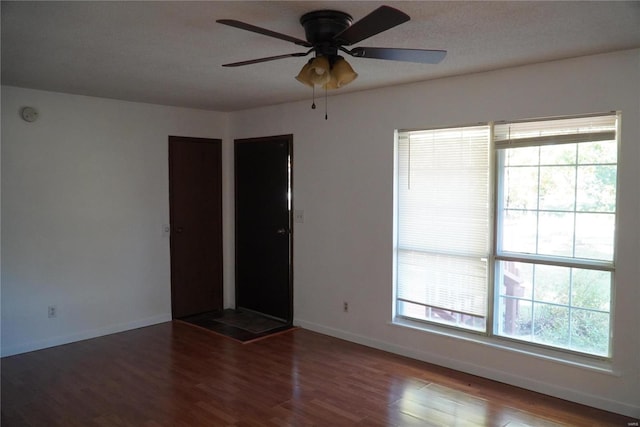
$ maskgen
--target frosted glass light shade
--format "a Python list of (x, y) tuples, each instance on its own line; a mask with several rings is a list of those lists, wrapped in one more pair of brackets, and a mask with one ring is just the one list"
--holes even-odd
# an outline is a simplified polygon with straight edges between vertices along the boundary
[(330, 80), (326, 83), (324, 87), (329, 90), (336, 89), (344, 86), (348, 84), (357, 78), (358, 74), (354, 71), (350, 64), (342, 57), (338, 57), (334, 63), (331, 69), (331, 76)]
[(316, 85), (323, 85), (329, 82), (331, 77), (330, 72), (330, 65), (328, 57), (324, 56), (318, 56), (311, 61), (310, 65), (309, 78), (312, 83)]
[(315, 85), (320, 86), (324, 85), (329, 82), (331, 78), (330, 69), (330, 63), (327, 56), (318, 56), (305, 64), (296, 78), (297, 80), (306, 85), (312, 87)]
[(300, 82), (310, 87), (313, 87), (313, 84), (309, 77), (310, 73), (310, 62), (307, 62), (303, 67), (299, 73), (295, 78)]

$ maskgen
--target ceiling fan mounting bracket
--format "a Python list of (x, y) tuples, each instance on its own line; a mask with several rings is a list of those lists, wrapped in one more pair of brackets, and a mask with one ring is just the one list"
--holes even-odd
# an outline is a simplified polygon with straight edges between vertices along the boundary
[(306, 40), (313, 45), (322, 48), (324, 46), (335, 46), (334, 36), (342, 32), (350, 26), (353, 18), (348, 14), (343, 12), (331, 10), (320, 10), (310, 12), (303, 15), (300, 19), (300, 23), (304, 27), (305, 31)]

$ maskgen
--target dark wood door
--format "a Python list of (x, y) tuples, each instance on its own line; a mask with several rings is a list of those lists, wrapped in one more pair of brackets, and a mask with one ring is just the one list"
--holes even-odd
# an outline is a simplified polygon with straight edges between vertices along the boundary
[(245, 308), (290, 322), (292, 321), (292, 262), (291, 195), (292, 135), (240, 140), (235, 140), (235, 218), (236, 306), (241, 309)]
[(222, 239), (222, 184), (221, 161), (221, 140), (169, 136), (170, 226), (172, 316), (178, 318), (209, 311), (219, 310), (223, 308)]

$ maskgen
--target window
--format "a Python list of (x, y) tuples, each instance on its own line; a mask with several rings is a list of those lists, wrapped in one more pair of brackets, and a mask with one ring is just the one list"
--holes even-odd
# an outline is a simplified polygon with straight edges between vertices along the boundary
[(489, 229), (489, 128), (484, 126), (425, 131), (399, 132), (397, 143), (398, 176), (397, 187), (397, 266), (396, 311), (399, 316), (436, 322), (481, 331), (486, 330), (488, 260), (490, 252)]
[[(400, 318), (437, 323), (522, 342), (604, 357), (610, 356), (611, 302), (614, 266), (617, 160), (617, 114), (599, 116), (493, 124), (469, 127), (420, 131), (402, 131), (397, 133), (396, 232), (396, 316)], [(491, 203), (491, 189), (495, 189), (495, 203)]]
[(608, 357), (610, 350), (610, 308), (614, 252), (617, 162), (616, 115), (495, 125), (498, 186), (497, 199), (496, 286), (497, 301), (495, 333), (502, 336)]

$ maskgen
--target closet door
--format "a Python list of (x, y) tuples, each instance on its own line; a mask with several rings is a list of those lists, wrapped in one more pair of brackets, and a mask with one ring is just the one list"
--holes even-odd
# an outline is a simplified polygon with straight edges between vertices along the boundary
[(172, 313), (174, 319), (208, 311), (223, 310), (222, 242), (222, 184), (221, 161), (221, 140), (179, 137), (171, 136), (169, 140), (169, 184), (171, 233), (170, 238)]

